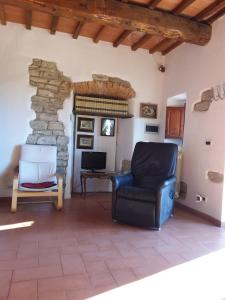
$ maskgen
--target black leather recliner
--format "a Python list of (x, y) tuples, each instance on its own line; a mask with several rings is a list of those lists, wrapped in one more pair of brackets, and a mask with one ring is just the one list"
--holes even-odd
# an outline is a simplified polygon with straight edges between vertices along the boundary
[(135, 147), (131, 164), (131, 173), (114, 176), (112, 178), (113, 185), (112, 202), (112, 218), (117, 221), (135, 225), (147, 227), (155, 229), (160, 229), (161, 225), (166, 222), (173, 212), (176, 177), (175, 178), (178, 147), (176, 144), (166, 143), (138, 142)]

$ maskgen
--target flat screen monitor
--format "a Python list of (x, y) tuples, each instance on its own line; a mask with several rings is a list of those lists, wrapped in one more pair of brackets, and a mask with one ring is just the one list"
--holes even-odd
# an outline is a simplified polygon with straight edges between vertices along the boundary
[(84, 169), (93, 171), (93, 172), (97, 170), (102, 170), (106, 168), (106, 152), (100, 152), (90, 151), (92, 152), (87, 151), (83, 151), (82, 153), (81, 164), (81, 168)]

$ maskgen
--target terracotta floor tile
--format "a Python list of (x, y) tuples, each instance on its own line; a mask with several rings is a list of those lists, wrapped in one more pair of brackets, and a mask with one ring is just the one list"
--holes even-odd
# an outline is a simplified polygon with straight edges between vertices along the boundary
[(101, 273), (93, 275), (90, 276), (90, 281), (93, 287), (96, 288), (103, 286), (112, 285), (110, 284), (115, 284), (115, 281), (111, 274), (108, 272), (106, 273)]
[(85, 267), (86, 269), (88, 274), (90, 275), (94, 275), (96, 274), (108, 272), (108, 269), (104, 261), (96, 261), (94, 262), (90, 262), (86, 264), (85, 263)]
[(65, 275), (74, 274), (79, 274), (86, 273), (86, 271), (84, 263), (79, 254), (76, 255), (72, 254), (64, 254), (66, 255), (61, 255), (61, 259), (63, 272)]
[(15, 260), (17, 256), (17, 251), (15, 250), (1, 250), (0, 253), (0, 261), (3, 260)]
[(13, 281), (17, 281), (28, 280), (44, 278), (52, 277), (56, 277), (62, 275), (62, 270), (61, 266), (45, 266), (41, 267), (31, 268), (16, 270), (13, 275)]
[(14, 300), (18, 299), (25, 300), (37, 300), (37, 281), (35, 280), (31, 280), (33, 281), (25, 281), (17, 282), (13, 282), (10, 289), (9, 300)]
[(123, 285), (137, 280), (137, 278), (134, 273), (131, 269), (125, 268), (127, 269), (115, 270), (111, 271), (113, 277), (116, 281), (118, 285)]
[[(67, 296), (65, 291), (57, 291), (51, 292), (53, 291), (46, 291), (48, 292), (38, 293), (38, 300), (68, 300)], [(77, 298), (73, 298), (74, 300)]]
[(37, 257), (33, 257), (31, 258), (24, 258), (7, 261), (0, 261), (0, 270), (17, 270), (23, 268), (30, 268), (38, 266), (38, 259)]
[(59, 255), (59, 253), (56, 253), (52, 254), (43, 254), (39, 255), (38, 259), (39, 263), (39, 266), (46, 266), (57, 265), (61, 265), (60, 253)]
[(68, 276), (64, 276), (52, 278), (42, 279), (38, 280), (38, 292), (41, 293), (50, 291), (54, 292), (55, 291), (64, 291), (74, 289), (80, 290), (79, 289), (91, 288), (90, 282), (87, 276), (85, 275), (66, 275)]
[[(95, 289), (91, 288), (90, 289), (86, 289), (72, 290), (67, 291), (67, 300), (82, 300), (87, 299), (91, 297), (96, 295), (96, 293)], [(52, 300), (50, 299), (45, 299), (48, 300)], [(56, 299), (51, 299), (54, 300)]]
[(6, 279), (1, 279), (0, 282), (0, 299), (1, 297), (3, 298), (8, 296), (10, 285), (10, 280)]

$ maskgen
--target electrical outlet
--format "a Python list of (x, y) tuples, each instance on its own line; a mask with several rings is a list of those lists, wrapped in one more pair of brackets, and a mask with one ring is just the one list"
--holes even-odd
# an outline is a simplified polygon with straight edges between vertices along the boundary
[(207, 198), (205, 196), (198, 194), (196, 194), (196, 202), (207, 202)]

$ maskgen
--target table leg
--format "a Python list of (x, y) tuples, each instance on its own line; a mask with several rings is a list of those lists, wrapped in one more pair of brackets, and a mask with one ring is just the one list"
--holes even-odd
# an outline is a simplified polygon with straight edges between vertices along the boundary
[(81, 191), (81, 196), (83, 193), (83, 177), (84, 176), (80, 175), (80, 179)]
[(84, 181), (83, 184), (84, 190), (83, 197), (85, 200), (86, 196), (86, 177), (84, 177)]

